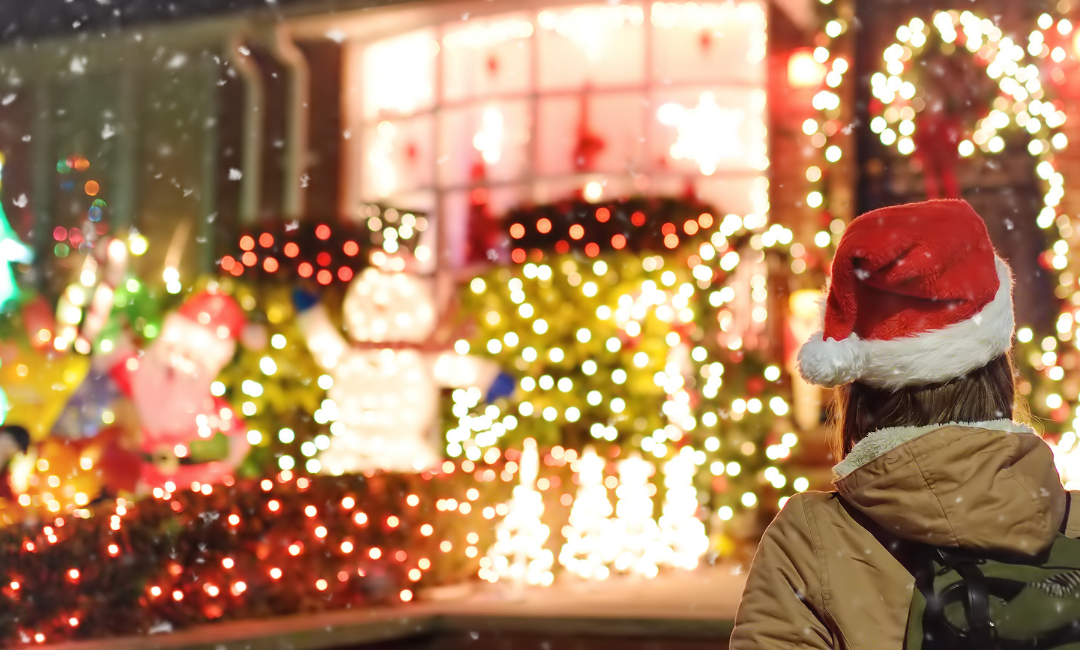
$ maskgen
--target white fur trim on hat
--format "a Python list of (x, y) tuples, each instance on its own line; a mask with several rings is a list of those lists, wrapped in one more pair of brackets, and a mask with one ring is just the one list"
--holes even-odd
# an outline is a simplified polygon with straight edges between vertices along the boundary
[(854, 335), (842, 341), (824, 338), (822, 332), (817, 332), (801, 349), (798, 356), (800, 374), (809, 383), (827, 387), (858, 381), (880, 388), (893, 390), (912, 385), (939, 383), (953, 379), (985, 365), (1011, 348), (1014, 324), (1011, 295), (1012, 281), (1008, 266), (1001, 259), (995, 258), (999, 287), (993, 300), (970, 319), (911, 337), (889, 340), (863, 340)]

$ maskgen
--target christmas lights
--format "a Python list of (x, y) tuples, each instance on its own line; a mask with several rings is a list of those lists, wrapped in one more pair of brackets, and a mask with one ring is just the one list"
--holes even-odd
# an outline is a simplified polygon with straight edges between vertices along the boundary
[(663, 467), (664, 483), (666, 489), (662, 514), (659, 519), (660, 543), (663, 547), (660, 563), (684, 569), (694, 569), (708, 549), (709, 542), (705, 527), (697, 515), (699, 503), (693, 480), (697, 467), (693, 448), (684, 447), (677, 456), (665, 462)]
[(496, 540), (487, 554), (491, 564), (481, 572), (491, 583), (501, 579), (509, 579), (514, 587), (519, 589), (525, 585), (538, 585), (547, 586), (553, 583), (554, 576), (551, 570), (554, 560), (552, 550), (545, 548), (550, 528), (542, 522), (544, 507), (541, 495), (536, 489), (536, 480), (539, 467), (539, 458), (536, 442), (531, 439), (526, 439), (523, 446), (520, 468), (520, 484), (515, 488), (505, 516), (496, 526)]
[[(975, 102), (977, 115), (949, 127), (957, 132), (954, 154), (959, 161), (977, 154), (994, 155), (1005, 149), (1004, 131), (1023, 131), (1028, 137), (1027, 151), (1035, 160), (1035, 171), (1043, 186), (1042, 205), (1035, 220), (1038, 227), (1055, 233), (1040, 260), (1043, 266), (1058, 272), (1055, 295), (1064, 301), (1075, 295), (1077, 272), (1069, 265), (1069, 251), (1077, 243), (1073, 219), (1063, 212), (1064, 177), (1060, 169), (1061, 152), (1067, 147), (1064, 104), (1054, 96), (1055, 87), (1066, 82), (1065, 66), (1076, 60), (1070, 39), (1074, 27), (1068, 19), (1041, 14), (1025, 45), (1007, 36), (992, 21), (968, 11), (938, 11), (926, 23), (918, 17), (897, 29), (897, 40), (884, 51), (885, 72), (879, 72), (871, 79), (872, 91), (881, 105), (870, 125), (886, 145), (896, 146), (902, 155), (920, 153), (914, 143), (929, 100), (915, 76), (914, 63), (934, 54), (945, 57), (970, 56), (979, 65), (992, 92)], [(1062, 304), (1053, 336), (1036, 338), (1028, 328), (1018, 330), (1018, 360), (1023, 379), (1019, 386), (1034, 411), (1048, 422), (1048, 435), (1055, 439), (1066, 426), (1073, 432), (1080, 423), (1080, 405), (1065, 399), (1074, 383), (1066, 369), (1074, 363), (1075, 352), (1071, 346), (1060, 346), (1076, 337), (1075, 298)], [(1077, 419), (1069, 425), (1064, 424), (1072, 410)]]
[[(834, 52), (839, 46), (838, 39), (848, 33), (848, 20), (840, 14), (839, 1), (820, 0), (821, 26), (811, 56), (812, 62), (821, 67), (813, 69), (813, 79), (803, 73), (799, 77), (807, 82), (806, 89), (813, 91), (812, 107), (821, 113), (820, 119), (807, 119), (803, 124), (803, 133), (810, 137), (810, 144), (821, 152), (822, 161), (817, 161), (806, 168), (805, 178), (809, 185), (805, 201), (808, 207), (818, 210), (822, 217), (821, 222), (829, 224), (814, 235), (814, 245), (821, 250), (823, 258), (828, 258), (846, 226), (844, 220), (832, 214), (831, 196), (827, 183), (834, 164), (839, 162), (844, 154), (845, 146), (841, 139), (845, 131), (844, 121), (849, 110), (841, 105), (842, 87), (850, 65), (845, 57)], [(800, 242), (798, 251), (792, 251), (796, 258), (791, 267), (794, 273), (802, 273), (809, 267), (807, 261), (817, 256), (807, 255), (806, 245)], [(802, 60), (797, 67), (811, 69), (811, 61)], [(824, 83), (809, 84), (820, 75)]]
[(374, 469), (392, 469), (398, 471), (418, 471), (435, 465), (440, 458), (428, 438), (436, 417), (440, 387), (490, 389), (499, 370), (491, 363), (453, 351), (430, 351), (423, 348), (436, 328), (433, 286), (429, 279), (411, 272), (390, 272), (368, 267), (350, 285), (342, 307), (351, 345), (331, 320), (326, 308), (304, 295), (297, 302), (299, 327), (317, 364), (334, 378), (328, 394), (334, 405), (336, 425), (331, 427), (332, 439), (321, 459), (327, 471), (336, 474)]
[[(505, 225), (527, 261), (474, 278), (462, 296), (462, 309), (477, 331), (456, 344), (458, 351), (490, 356), (518, 377), (519, 390), (508, 399), (481, 405), (479, 392), (455, 391), (446, 436), (448, 456), (479, 459), (490, 446), (512, 446), (529, 436), (548, 444), (590, 440), (601, 449), (639, 450), (658, 459), (670, 458), (686, 446), (697, 464), (721, 469), (706, 479), (716, 496), (713, 507), (752, 508), (741, 496), (759, 492), (759, 480), (786, 491), (759, 474), (788, 456), (797, 439), (790, 429), (790, 399), (780, 366), (761, 362), (769, 293), (765, 262), (771, 255), (783, 260), (792, 233), (778, 225), (747, 231), (746, 226), (760, 223), (755, 215), (714, 217), (707, 207), (690, 202), (643, 200), (605, 204), (570, 203), (514, 213)], [(615, 238), (620, 246), (599, 246)]]
[[(426, 588), (457, 583), (493, 566), (491, 558), (477, 549), (497, 543), (493, 522), (503, 516), (537, 535), (541, 521), (510, 513), (517, 495), (523, 495), (518, 505), (564, 520), (573, 496), (558, 488), (570, 482), (573, 451), (554, 448), (531, 457), (516, 450), (489, 450), (482, 463), (446, 461), (434, 472), (336, 477), (307, 477), (287, 470), (268, 478), (186, 486), (166, 483), (143, 500), (103, 499), (63, 516), (53, 515), (0, 530), (0, 550), (9, 560), (0, 567), (0, 642), (13, 645), (40, 635), (40, 642), (149, 633), (152, 628), (178, 630), (210, 621), (261, 618), (306, 612), (400, 604), (421, 597)], [(550, 550), (537, 556), (532, 575), (542, 584), (551, 583)]]
[(663, 555), (659, 527), (653, 517), (653, 502), (651, 497), (655, 494), (655, 488), (648, 481), (655, 471), (655, 467), (635, 453), (618, 463), (619, 482), (616, 492), (618, 499), (614, 524), (618, 543), (614, 566), (617, 571), (630, 572), (654, 578), (659, 572), (658, 563)]
[(579, 486), (573, 502), (568, 524), (562, 531), (566, 541), (560, 551), (558, 560), (566, 569), (582, 578), (591, 579), (606, 579), (610, 574), (610, 566), (615, 560), (620, 544), (611, 516), (614, 512), (605, 483), (605, 460), (597, 454), (594, 447), (588, 446), (578, 460), (574, 461), (574, 468), (577, 473)]
[(236, 277), (248, 274), (256, 278), (291, 282), (308, 281), (324, 286), (349, 283), (373, 259), (384, 259), (399, 252), (411, 252), (421, 263), (430, 259), (431, 251), (420, 240), (428, 225), (427, 218), (421, 214), (371, 204), (359, 207), (356, 221), (331, 224), (311, 222), (286, 222), (249, 231), (239, 238), (237, 254), (224, 256), (218, 263), (223, 273)]

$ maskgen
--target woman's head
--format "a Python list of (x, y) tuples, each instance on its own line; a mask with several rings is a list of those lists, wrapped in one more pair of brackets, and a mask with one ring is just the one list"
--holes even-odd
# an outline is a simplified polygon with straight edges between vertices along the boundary
[(1014, 323), (1011, 298), (1012, 280), (1008, 265), (996, 255), (983, 221), (964, 200), (939, 200), (879, 209), (860, 216), (847, 227), (834, 255), (822, 331), (805, 344), (799, 354), (800, 373), (811, 383), (831, 387), (855, 381), (890, 389), (947, 382), (981, 367), (1011, 349)]
[(907, 386), (896, 390), (879, 388), (860, 382), (853, 382), (837, 388), (832, 410), (834, 452), (838, 459), (845, 457), (858, 442), (870, 432), (888, 427), (907, 426), (914, 427), (939, 424), (989, 421), (999, 419), (1013, 419), (1015, 406), (1015, 373), (1010, 353), (1005, 353), (997, 357), (985, 365), (959, 377), (937, 384)]
[(969, 204), (961, 200), (938, 200), (894, 206), (865, 213), (849, 224), (837, 248), (821, 328), (799, 351), (799, 372), (808, 383), (840, 389), (833, 413), (839, 429), (838, 451), (842, 457), (868, 432), (889, 427), (985, 421), (1013, 417), (1014, 379), (1010, 356), (1013, 340), (1012, 276), (1009, 267), (995, 252), (984, 222)]

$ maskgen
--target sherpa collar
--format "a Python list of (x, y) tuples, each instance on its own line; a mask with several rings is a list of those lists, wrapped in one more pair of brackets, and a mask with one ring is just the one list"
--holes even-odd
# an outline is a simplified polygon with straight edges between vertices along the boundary
[(866, 464), (908, 442), (929, 433), (945, 427), (956, 426), (1019, 433), (1035, 433), (1031, 427), (1005, 419), (975, 422), (954, 422), (914, 427), (901, 426), (884, 428), (872, 432), (856, 444), (848, 455), (832, 469), (835, 479), (840, 480)]

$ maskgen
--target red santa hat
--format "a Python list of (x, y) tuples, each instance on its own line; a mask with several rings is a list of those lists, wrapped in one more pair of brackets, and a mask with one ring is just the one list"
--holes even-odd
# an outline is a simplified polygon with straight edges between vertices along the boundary
[(968, 203), (961, 200), (937, 200), (873, 210), (855, 219), (844, 233), (834, 258), (824, 311), (824, 326), (799, 350), (799, 372), (809, 383), (830, 387), (855, 381), (886, 389), (946, 382), (983, 366), (1011, 348), (1014, 324), (1011, 295), (1012, 281), (1009, 266), (995, 254), (984, 223)]
[(243, 310), (233, 297), (215, 292), (204, 291), (196, 294), (183, 303), (177, 311), (178, 314), (203, 326), (213, 329), (220, 338), (236, 339), (240, 334), (245, 324), (246, 320)]

